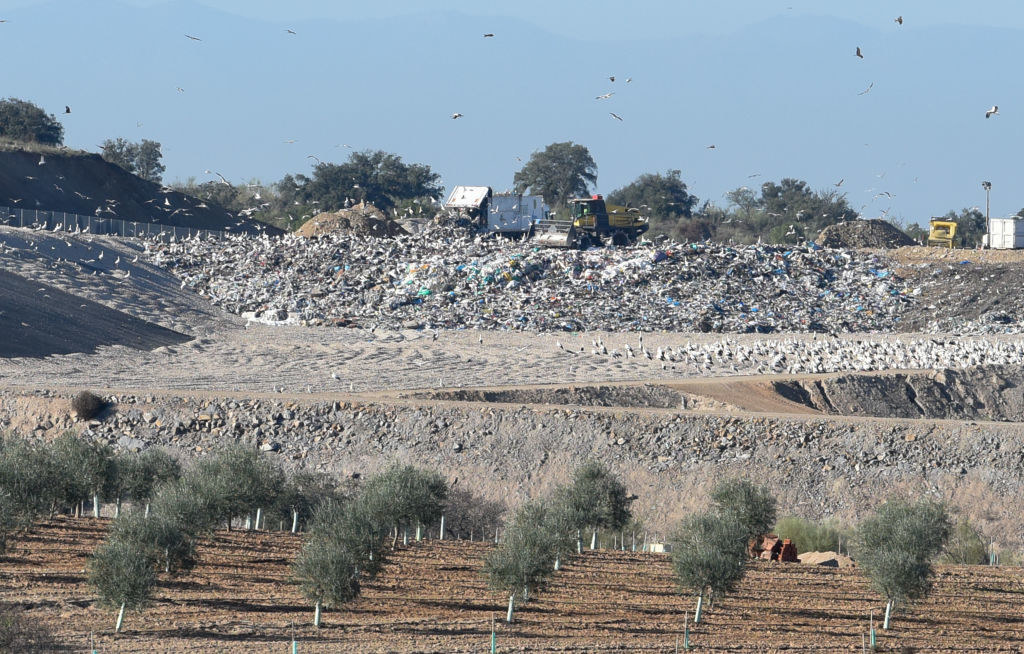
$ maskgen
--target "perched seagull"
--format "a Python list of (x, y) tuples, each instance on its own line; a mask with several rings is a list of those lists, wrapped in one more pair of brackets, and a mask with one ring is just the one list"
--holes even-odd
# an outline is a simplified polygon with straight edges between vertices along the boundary
[(198, 41), (202, 41), (202, 39), (198, 37), (197, 37), (187, 34), (184, 35), (191, 40)]
[(864, 57), (862, 53), (861, 49), (858, 45), (858, 47), (856, 47), (855, 57), (856, 56), (863, 59)]
[(986, 110), (985, 117), (987, 118), (991, 117), (993, 115), (998, 115), (998, 106), (993, 104), (992, 108), (987, 111)]
[(40, 159), (37, 165), (41, 166), (46, 164), (44, 155), (41, 154)]
[(903, 19), (901, 15), (894, 19), (894, 21), (900, 26), (902, 26), (903, 22)]
[(464, 115), (463, 114), (456, 112), (457, 113), (453, 113), (451, 117), (454, 120), (460, 118)]
[(859, 95), (863, 95), (867, 94), (871, 90), (873, 86), (873, 82), (871, 82), (867, 88), (863, 91), (859, 93), (857, 94)]
[(597, 100), (607, 99), (614, 95), (614, 92), (610, 92), (605, 94), (597, 96), (596, 97)]
[(490, 38), (494, 37), (494, 33), (486, 33), (482, 35), (485, 38)]
[(623, 121), (622, 117), (613, 112), (609, 112), (612, 117), (620, 121)]

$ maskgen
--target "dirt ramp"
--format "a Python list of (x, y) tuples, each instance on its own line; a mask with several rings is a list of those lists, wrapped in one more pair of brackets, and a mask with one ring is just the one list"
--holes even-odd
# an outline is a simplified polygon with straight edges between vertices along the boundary
[(94, 351), (101, 346), (120, 345), (145, 350), (190, 341), (191, 337), (133, 317), (90, 300), (61, 291), (51, 286), (34, 282), (15, 274), (0, 270), (0, 350), (0, 358), (21, 357), (40, 358), (52, 355)]

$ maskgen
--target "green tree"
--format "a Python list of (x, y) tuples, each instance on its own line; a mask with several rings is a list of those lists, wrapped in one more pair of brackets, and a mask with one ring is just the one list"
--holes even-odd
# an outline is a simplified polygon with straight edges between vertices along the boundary
[(52, 114), (48, 114), (41, 108), (30, 102), (11, 97), (0, 101), (0, 137), (16, 141), (54, 145), (61, 145), (63, 141), (63, 127)]
[(43, 513), (53, 513), (61, 504), (65, 495), (65, 483), (49, 449), (29, 442), (21, 437), (7, 436), (0, 441), (0, 488), (8, 499), (4, 502), (18, 515), (14, 523), (22, 528), (29, 526), (36, 517)]
[(652, 220), (675, 222), (681, 218), (690, 218), (698, 199), (687, 191), (687, 185), (681, 180), (681, 170), (672, 169), (663, 174), (643, 174), (634, 181), (608, 195), (608, 202), (612, 204), (637, 208)]
[(123, 514), (112, 523), (108, 541), (128, 544), (145, 555), (152, 563), (163, 562), (164, 571), (169, 573), (191, 568), (195, 561), (195, 539), (185, 526), (177, 523), (174, 516), (169, 516), (157, 513), (146, 514), (144, 510), (137, 508)]
[(143, 138), (138, 144), (119, 137), (115, 139), (107, 139), (101, 145), (101, 155), (104, 160), (116, 164), (126, 171), (154, 183), (161, 183), (162, 175), (166, 168), (162, 163), (161, 143)]
[(151, 499), (154, 489), (159, 483), (176, 480), (180, 477), (180, 465), (176, 459), (162, 450), (151, 448), (139, 453), (121, 453), (114, 460), (115, 473), (107, 500), (116, 502), (119, 510), (122, 500), (130, 500), (136, 502), (144, 502)]
[(399, 201), (423, 198), (437, 198), (443, 193), (439, 175), (423, 164), (407, 164), (397, 155), (380, 151), (353, 152), (344, 164), (320, 163), (314, 166), (312, 179), (302, 175), (295, 175), (288, 184), (282, 179), (282, 197), (288, 197), (302, 204), (316, 204), (324, 211), (343, 209), (348, 202), (365, 201), (386, 212), (391, 211)]
[(942, 558), (947, 563), (966, 565), (977, 565), (989, 563), (989, 552), (981, 533), (964, 519), (958, 522), (945, 546)]
[(114, 632), (120, 631), (125, 611), (140, 608), (147, 603), (155, 580), (155, 574), (152, 563), (145, 554), (130, 542), (107, 541), (98, 548), (90, 561), (88, 579), (90, 586), (98, 593), (100, 604), (119, 609)]
[(268, 521), (275, 520), (282, 524), (288, 524), (293, 534), (309, 522), (317, 506), (326, 500), (334, 498), (342, 499), (334, 479), (326, 474), (309, 472), (298, 472), (289, 477), (283, 486), (273, 505), (268, 511)]
[(115, 474), (112, 449), (107, 445), (85, 440), (70, 433), (64, 433), (52, 443), (51, 451), (59, 476), (63, 483), (62, 501), (73, 507), (90, 498), (93, 502), (94, 517), (99, 517), (100, 499), (104, 494)]
[(443, 513), (448, 493), (447, 483), (438, 473), (424, 470), (411, 466), (394, 465), (383, 472), (370, 478), (362, 490), (360, 502), (367, 506), (377, 520), (398, 530), (405, 528), (429, 525), (438, 520)]
[(361, 494), (351, 501), (334, 498), (328, 499), (317, 506), (310, 523), (310, 533), (326, 537), (340, 544), (356, 562), (360, 573), (371, 578), (377, 574), (385, 562), (384, 540), (391, 527), (391, 523), (385, 519), (381, 519), (376, 513), (373, 501), (367, 501), (367, 497)]
[(717, 482), (710, 494), (711, 499), (721, 513), (733, 515), (743, 527), (746, 537), (744, 544), (749, 540), (768, 533), (776, 521), (777, 502), (766, 486), (756, 485), (746, 479), (730, 478)]
[(672, 549), (671, 556), (675, 576), (681, 589), (698, 594), (697, 607), (694, 621), (699, 623), (705, 592), (710, 596), (731, 591), (745, 574), (746, 540), (747, 529), (733, 513), (694, 513), (683, 520), (670, 540)]
[(890, 616), (896, 604), (909, 602), (926, 596), (931, 589), (934, 572), (932, 561), (942, 550), (949, 536), (951, 525), (947, 510), (942, 503), (926, 499), (913, 502), (901, 499), (890, 499), (880, 506), (874, 515), (864, 520), (858, 527), (855, 551), (858, 561), (870, 580), (872, 586), (887, 599), (884, 628), (888, 629)]
[(564, 206), (569, 199), (586, 195), (597, 180), (597, 165), (586, 147), (570, 142), (551, 143), (542, 151), (533, 153), (521, 170), (514, 174), (514, 184), (517, 192), (522, 193), (529, 191), (543, 196), (545, 201), (552, 206)]
[(314, 602), (314, 625), (319, 628), (321, 621), (321, 612), (323, 605), (329, 608), (349, 601), (358, 595), (360, 588), (358, 579), (359, 575), (357, 559), (345, 548), (343, 543), (328, 536), (313, 533), (305, 542), (292, 567), (293, 577), (296, 581), (303, 596)]
[(184, 477), (188, 485), (204, 493), (218, 518), (227, 522), (229, 530), (233, 517), (250, 516), (255, 510), (259, 512), (273, 505), (284, 482), (284, 476), (280, 469), (254, 448), (238, 444), (225, 448), (211, 456), (198, 462)]
[(596, 547), (596, 529), (621, 530), (631, 519), (630, 503), (634, 500), (628, 494), (624, 485), (604, 464), (591, 460), (575, 470), (570, 484), (557, 492), (557, 501), (565, 512), (565, 522), (578, 531), (585, 529), (592, 529), (591, 550)]
[(509, 593), (509, 602), (506, 620), (512, 622), (517, 594), (526, 602), (553, 572), (553, 565), (559, 550), (559, 535), (547, 528), (549, 508), (539, 501), (531, 501), (520, 507), (506, 526), (501, 543), (487, 555), (484, 561), (484, 572), (491, 587)]

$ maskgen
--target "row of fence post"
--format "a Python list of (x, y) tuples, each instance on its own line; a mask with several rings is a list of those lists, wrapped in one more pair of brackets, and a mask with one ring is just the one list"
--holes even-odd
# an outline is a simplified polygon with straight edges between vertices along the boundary
[(0, 207), (0, 224), (17, 227), (25, 227), (77, 233), (82, 232), (101, 235), (110, 235), (140, 237), (156, 237), (166, 241), (197, 237), (213, 237), (222, 238), (228, 234), (224, 231), (218, 230), (198, 229), (145, 222), (128, 221), (62, 212), (12, 207)]

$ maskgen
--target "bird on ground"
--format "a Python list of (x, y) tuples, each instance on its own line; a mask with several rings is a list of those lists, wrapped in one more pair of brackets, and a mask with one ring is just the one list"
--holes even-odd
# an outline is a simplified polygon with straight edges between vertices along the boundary
[(856, 48), (855, 56), (862, 59), (864, 58), (861, 48), (858, 45)]
[(598, 96), (596, 96), (597, 101), (598, 100), (607, 99), (614, 95), (614, 92), (609, 92)]
[(485, 38), (490, 38), (494, 37), (494, 33), (486, 33), (482, 35)]
[(613, 112), (609, 112), (612, 117), (620, 121), (623, 121), (622, 117)]
[(900, 26), (902, 26), (903, 22), (903, 17), (900, 15), (894, 19), (894, 23), (895, 22)]
[(857, 94), (860, 95), (864, 95), (870, 92), (873, 86), (873, 82), (871, 82), (867, 88), (863, 91)]
[(198, 41), (202, 41), (202, 39), (198, 37), (193, 36), (188, 34), (185, 34), (186, 37), (191, 40)]
[(457, 113), (453, 113), (451, 117), (454, 120), (460, 118), (464, 115), (463, 114), (456, 112)]
[(998, 115), (998, 107), (997, 105), (993, 105), (993, 107), (987, 111), (986, 110), (985, 117), (988, 118), (994, 115)]
[(65, 114), (70, 114), (71, 112), (70, 106), (66, 105), (65, 108)]
[(45, 156), (41, 154), (40, 159), (37, 165), (45, 165)]

